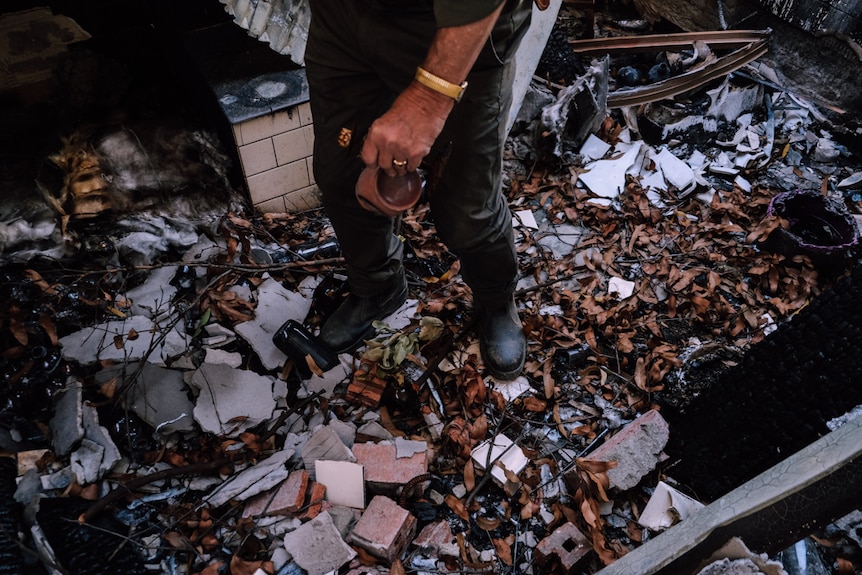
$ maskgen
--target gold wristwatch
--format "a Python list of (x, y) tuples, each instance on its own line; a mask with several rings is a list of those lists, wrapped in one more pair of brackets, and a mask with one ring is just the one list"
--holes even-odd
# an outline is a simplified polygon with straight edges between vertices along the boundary
[(448, 81), (433, 74), (421, 67), (417, 67), (415, 80), (421, 84), (439, 93), (449, 97), (459, 102), (468, 84), (465, 81), (460, 84), (456, 84)]

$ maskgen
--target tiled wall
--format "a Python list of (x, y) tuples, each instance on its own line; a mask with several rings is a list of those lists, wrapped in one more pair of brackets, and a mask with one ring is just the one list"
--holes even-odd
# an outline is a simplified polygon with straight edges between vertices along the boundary
[(237, 145), (243, 172), (253, 204), (264, 212), (299, 211), (320, 207), (320, 194), (313, 177), (312, 166), (312, 155), (314, 138), (310, 105), (306, 102), (293, 107), (233, 125), (233, 134)]

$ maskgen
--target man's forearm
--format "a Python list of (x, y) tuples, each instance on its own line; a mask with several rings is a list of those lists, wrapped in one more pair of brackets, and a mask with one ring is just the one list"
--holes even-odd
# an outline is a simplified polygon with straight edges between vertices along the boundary
[(438, 29), (422, 67), (429, 72), (454, 84), (459, 84), (463, 82), (472, 68), (503, 9), (506, 2), (502, 2), (492, 13), (480, 20), (465, 25), (452, 27), (443, 27)]

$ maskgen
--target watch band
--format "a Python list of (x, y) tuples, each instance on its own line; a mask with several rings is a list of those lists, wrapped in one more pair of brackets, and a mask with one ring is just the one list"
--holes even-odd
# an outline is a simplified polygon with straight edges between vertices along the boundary
[(453, 99), (457, 102), (460, 101), (463, 94), (468, 84), (466, 81), (459, 84), (452, 83), (429, 72), (421, 67), (417, 67), (415, 80), (421, 84), (437, 92)]

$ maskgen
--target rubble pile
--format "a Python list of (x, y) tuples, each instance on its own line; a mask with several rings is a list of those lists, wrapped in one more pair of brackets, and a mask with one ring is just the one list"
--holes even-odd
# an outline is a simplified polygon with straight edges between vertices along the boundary
[[(338, 245), (323, 213), (258, 214), (234, 209), (201, 226), (148, 228), (151, 236), (165, 238), (182, 228), (183, 238), (146, 245), (130, 226), (89, 257), (81, 241), (99, 220), (90, 203), (73, 203), (63, 185), (50, 189), (62, 226), (38, 238), (39, 247), (7, 259), (0, 288), (1, 447), (8, 454), (0, 471), (17, 472), (17, 490), (0, 511), (0, 554), (31, 572), (288, 575), (469, 572), (594, 573), (707, 504), (666, 468), (674, 420), (719, 376), (853, 268), (858, 257), (856, 222), (862, 214), (862, 168), (856, 119), (833, 114), (776, 87), (756, 60), (668, 99), (606, 112), (606, 104), (635, 64), (606, 57), (576, 68), (586, 74), (569, 86), (537, 76), (507, 145), (506, 176), (521, 273), (516, 295), (528, 340), (526, 373), (513, 382), (484, 377), (468, 290), (458, 275), (458, 261), (438, 240), (427, 204), (419, 204), (400, 219), (411, 298), (376, 326), (377, 335), (355, 353), (332, 358), (314, 354), (313, 339), (290, 340), (314, 332), (347, 292)], [(774, 201), (784, 191), (826, 199), (788, 216)], [(700, 45), (662, 57), (670, 62), (709, 60)], [(858, 548), (844, 539), (834, 553), (845, 564), (861, 565)], [(57, 235), (76, 239), (74, 252), (43, 249)], [(560, 112), (577, 114), (587, 133), (569, 133)], [(37, 553), (16, 555), (8, 532), (21, 530), (20, 541)], [(100, 186), (88, 199), (108, 202)]]

